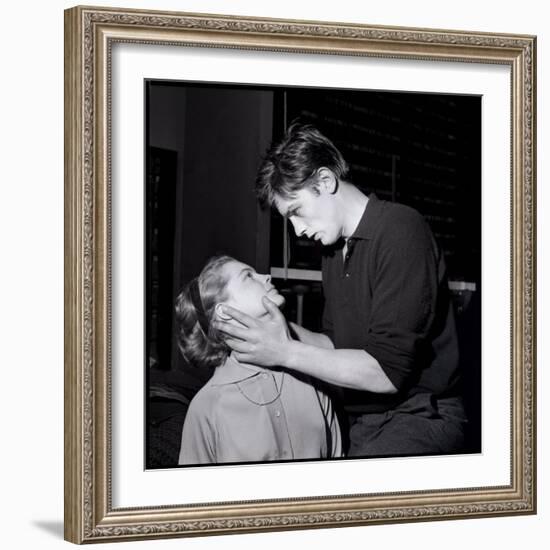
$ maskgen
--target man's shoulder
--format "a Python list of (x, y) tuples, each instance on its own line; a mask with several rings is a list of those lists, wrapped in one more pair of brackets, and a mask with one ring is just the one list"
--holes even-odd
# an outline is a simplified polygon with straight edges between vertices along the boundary
[(398, 202), (383, 201), (379, 201), (381, 210), (382, 218), (386, 223), (424, 223), (425, 219), (419, 211), (412, 207)]
[(379, 213), (376, 233), (381, 237), (394, 236), (399, 239), (419, 235), (428, 236), (430, 232), (427, 222), (423, 215), (417, 210), (407, 205), (400, 203), (385, 201), (379, 201)]

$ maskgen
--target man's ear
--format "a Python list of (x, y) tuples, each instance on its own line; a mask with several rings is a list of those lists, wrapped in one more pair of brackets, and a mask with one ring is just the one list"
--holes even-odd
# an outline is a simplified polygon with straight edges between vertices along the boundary
[(215, 316), (220, 319), (226, 321), (230, 320), (231, 318), (228, 314), (223, 311), (223, 303), (217, 303), (215, 307)]
[(326, 192), (330, 194), (335, 194), (338, 188), (338, 179), (331, 169), (324, 167), (322, 167), (317, 170), (317, 182), (318, 188), (321, 193)]

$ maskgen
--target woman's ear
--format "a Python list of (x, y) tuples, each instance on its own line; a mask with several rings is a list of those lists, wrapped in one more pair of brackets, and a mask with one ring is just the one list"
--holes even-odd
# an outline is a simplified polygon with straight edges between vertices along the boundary
[(215, 307), (215, 313), (216, 317), (225, 321), (227, 321), (231, 319), (231, 317), (224, 312), (223, 309), (223, 303), (217, 303)]

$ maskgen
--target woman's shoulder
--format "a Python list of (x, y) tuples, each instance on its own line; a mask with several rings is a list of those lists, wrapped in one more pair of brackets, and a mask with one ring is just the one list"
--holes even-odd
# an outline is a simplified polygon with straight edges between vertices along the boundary
[(188, 414), (199, 413), (207, 414), (212, 412), (215, 409), (216, 405), (219, 401), (219, 387), (212, 383), (212, 378), (195, 394), (191, 401)]

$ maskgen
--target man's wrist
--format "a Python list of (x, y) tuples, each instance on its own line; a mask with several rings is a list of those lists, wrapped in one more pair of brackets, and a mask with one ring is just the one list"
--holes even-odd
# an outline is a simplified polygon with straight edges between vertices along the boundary
[(290, 340), (282, 346), (282, 366), (286, 368), (292, 369), (296, 369), (297, 361), (301, 349), (303, 349), (304, 344), (298, 340)]

